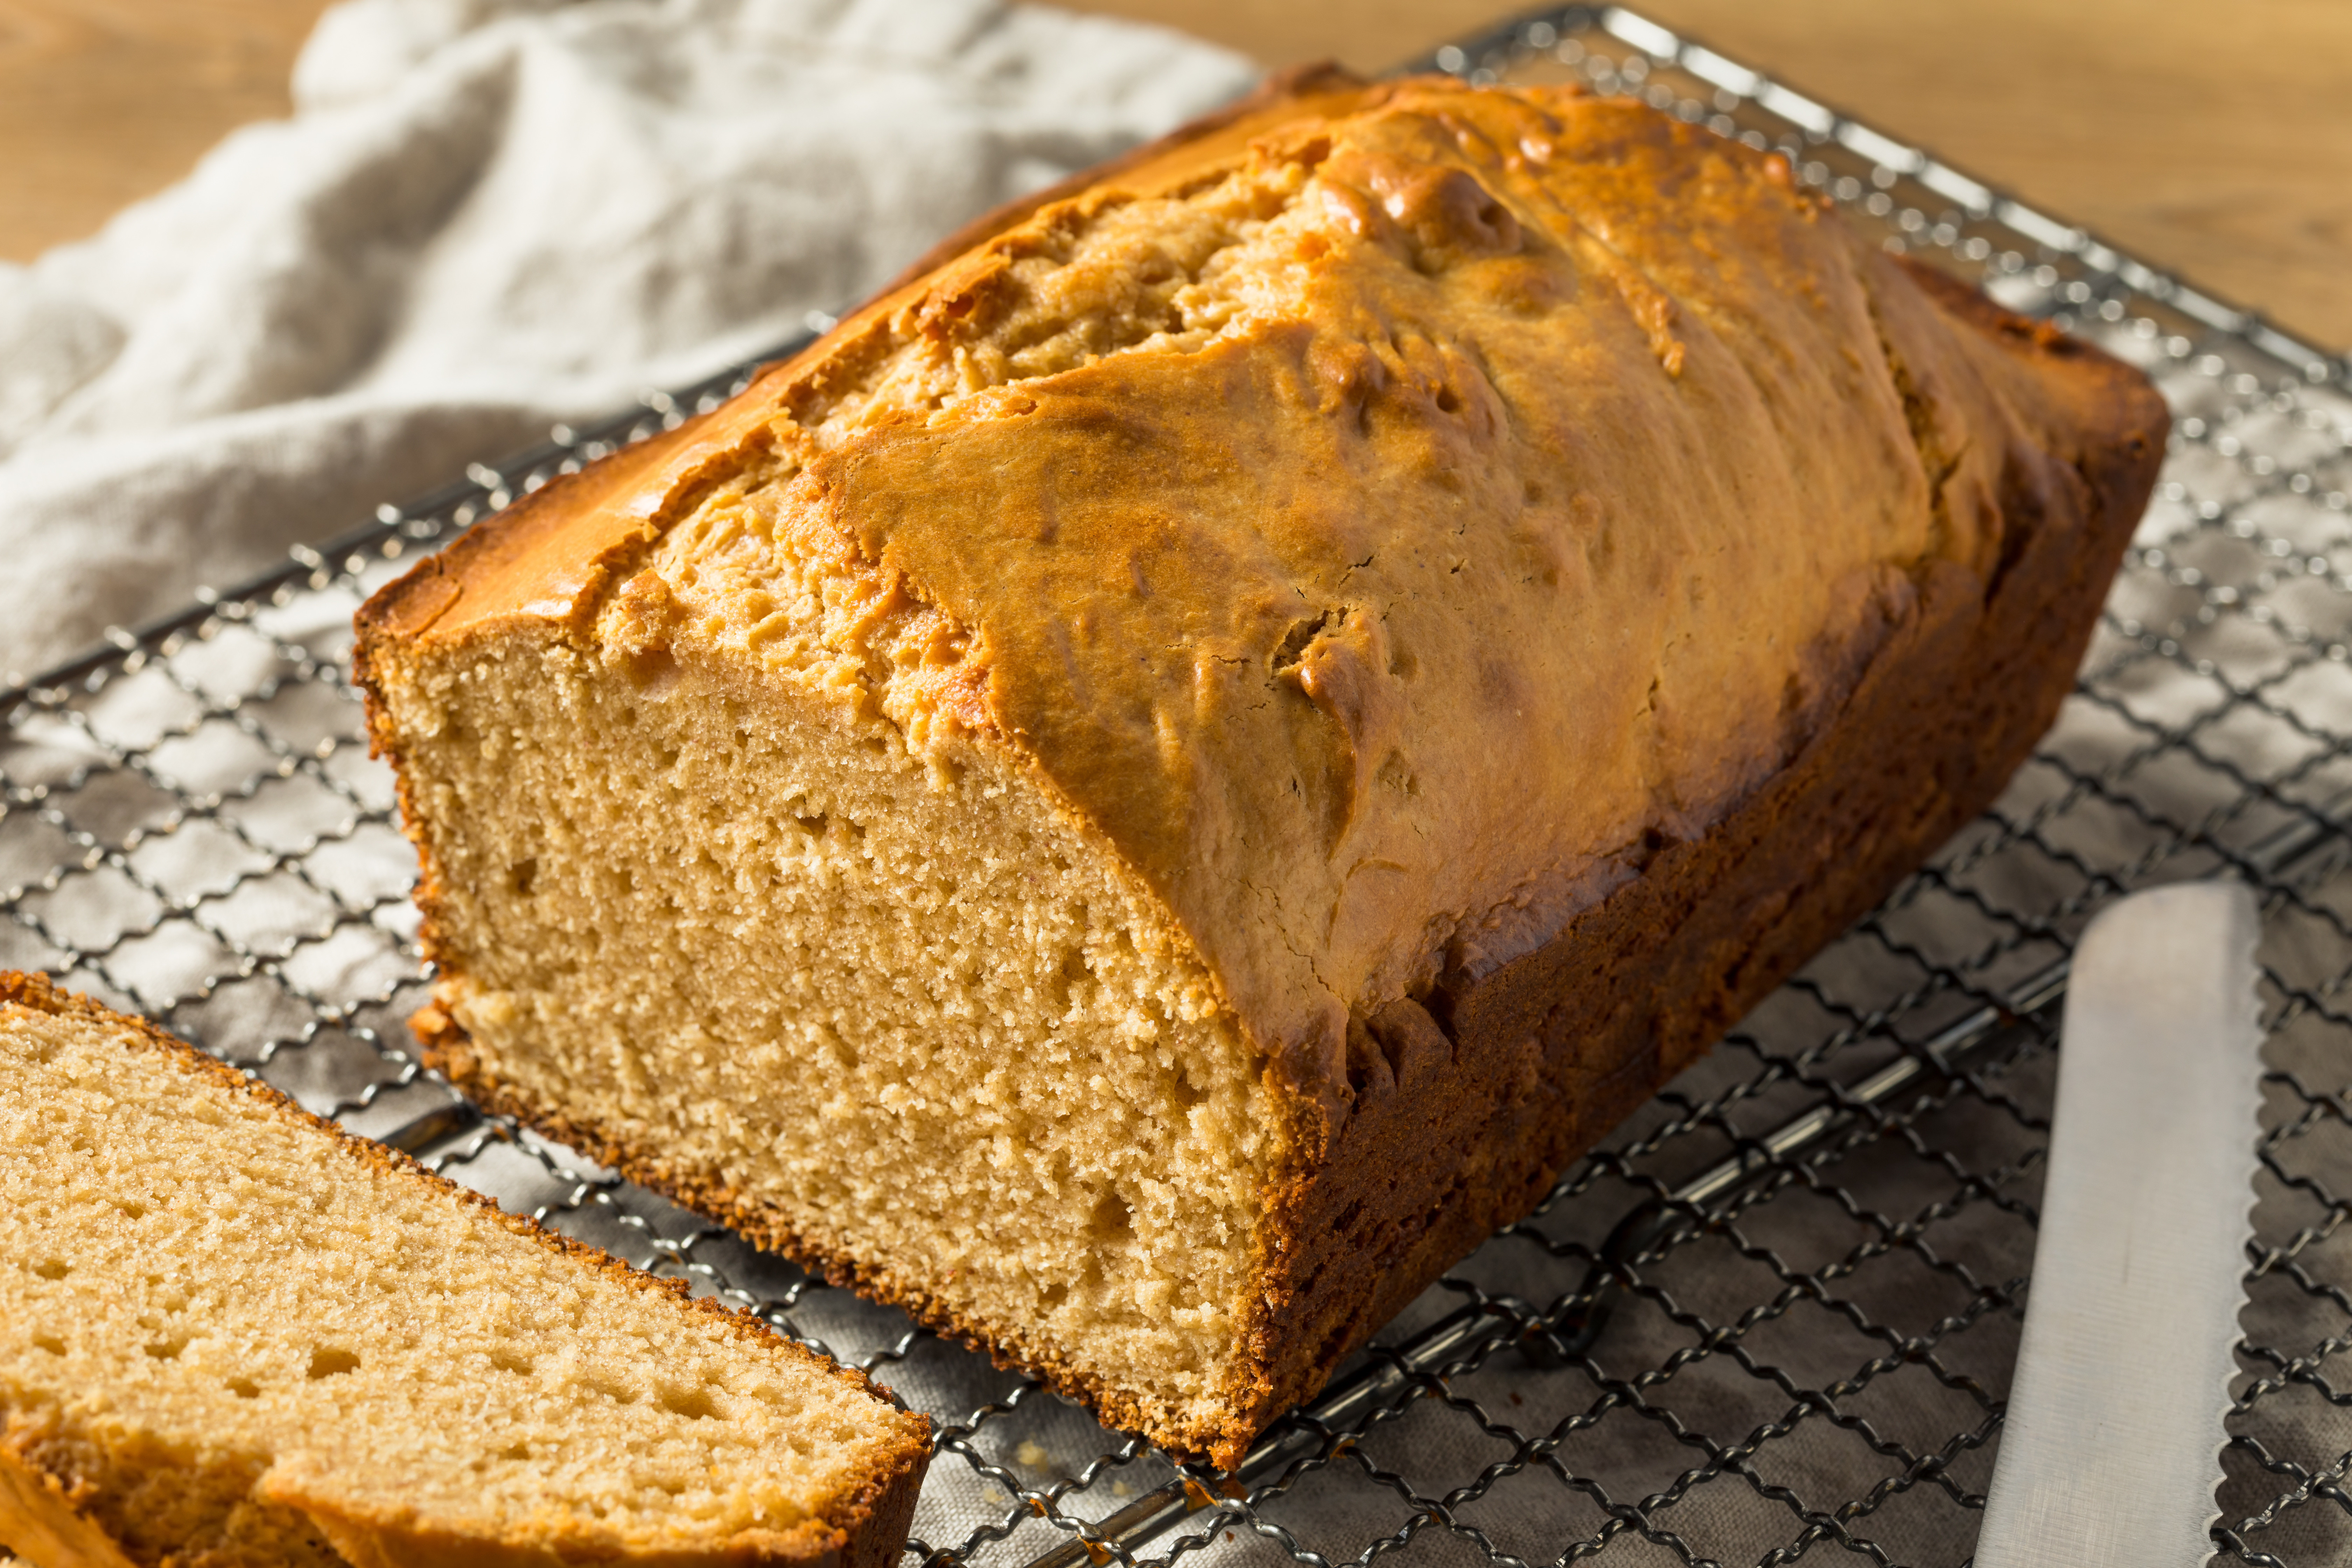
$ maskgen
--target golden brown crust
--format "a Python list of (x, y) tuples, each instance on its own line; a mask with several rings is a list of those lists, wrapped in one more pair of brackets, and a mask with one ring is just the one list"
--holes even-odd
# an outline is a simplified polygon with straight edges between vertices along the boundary
[(561, 476), (521, 498), (372, 597), (361, 613), (362, 658), (370, 637), (413, 639), (455, 626), (523, 616), (566, 617), (594, 596), (630, 546), (649, 534), (647, 521), (675, 494), (728, 468), (751, 424), (740, 401), (622, 450), (579, 472)]
[[(1446, 1263), (1517, 1212), (1571, 1159), (1990, 799), (2055, 712), (2162, 447), (2163, 405), (2137, 374), (1945, 280), (1889, 263), (1792, 186), (1785, 165), (1630, 106), (1422, 81), (1357, 89), (1326, 80), (1313, 104), (1275, 102), (1129, 159), (1108, 184), (986, 220), (987, 244), (895, 289), (755, 387), (694, 441), (704, 455), (815, 406), (871, 365), (898, 323), (986, 305), (1007, 255), (1085, 205), (1179, 192), (1251, 159), (1308, 163), (1365, 244), (1317, 278), (1312, 310), (1185, 353), (1108, 358), (929, 415), (878, 423), (806, 458), (807, 506), (868, 561), (954, 617), (989, 648), (991, 723), (1167, 902), (1267, 1061), (1290, 1161), (1269, 1194), (1245, 1335), (1251, 1368), (1221, 1425), (1150, 1435), (1224, 1462)], [(920, 1289), (811, 1251), (719, 1173), (687, 1171), (485, 1081), (444, 1019), (436, 1058), (471, 1090), (735, 1227), (1087, 1396), (1113, 1422), (1140, 1422), (1132, 1402), (1026, 1344), (1019, 1325), (960, 1323)], [(572, 625), (628, 546), (695, 494), (686, 455), (631, 492), (628, 524), (574, 514), (531, 569), (575, 588)], [(517, 593), (488, 571), (427, 640), (446, 647), (511, 624)], [(418, 652), (374, 605), (361, 616), (362, 660)], [(1437, 519), (1487, 530), (1447, 573)], [(398, 740), (369, 680), (378, 745), (399, 765)], [(1694, 582), (1730, 602), (1677, 620)], [(428, 856), (420, 896), (431, 944), (438, 882)], [(1834, 570), (1774, 543), (1804, 530)], [(1521, 592), (1547, 570), (1569, 584), (1553, 599)]]
[[(1294, 1179), (1273, 1205), (1267, 1309), (1252, 1329), (1262, 1395), (1216, 1454), (1232, 1463), (1251, 1431), (1319, 1388), (1335, 1366), (1459, 1258), (1538, 1203), (1559, 1169), (1581, 1155), (1995, 798), (2052, 721), (2073, 682), (2114, 570), (2156, 480), (2170, 416), (2147, 379), (2108, 356), (1920, 265), (1905, 266), (1938, 309), (2030, 374), (2006, 391), (2046, 394), (2047, 404), (2013, 409), (2024, 428), (2000, 478), (2002, 518), (2023, 540), (1990, 585), (1948, 565), (1922, 584), (1917, 616), (1895, 630), (1837, 715), (1765, 788), (1699, 839), (1655, 843), (1636, 876), (1537, 951), (1492, 969), (1449, 968), (1428, 993), (1354, 1022), (1349, 1051), (1350, 1110), (1321, 1163)], [(1430, 1161), (1430, 1149), (1462, 1150), (1457, 1162)]]
[(1363, 84), (1334, 66), (1314, 65), (1277, 73), (1255, 92), (1142, 148), (982, 216), (933, 250), (803, 353), (768, 368), (730, 403), (522, 497), (373, 596), (355, 617), (362, 662), (374, 643), (467, 636), (519, 617), (569, 619), (591, 605), (631, 551), (683, 511), (701, 488), (734, 471), (786, 404), (843, 373), (892, 313), (920, 295), (965, 247), (948, 248), (964, 237), (990, 237), (1032, 216), (1042, 207), (1114, 174), (1143, 190), (1174, 187), (1234, 158), (1255, 136), (1305, 114), (1344, 111), (1393, 90)]
[(0, 1542), (16, 1547), (24, 1558), (45, 1568), (135, 1568), (115, 1542), (81, 1512), (64, 1479), (44, 1467), (27, 1441), (29, 1435), (12, 1421), (0, 1436)]
[[(0, 972), (0, 1005), (82, 1020), (128, 1034), (139, 1046), (168, 1057), (178, 1068), (224, 1091), (241, 1095), (330, 1140), (343, 1154), (369, 1169), (424, 1185), (617, 1285), (674, 1302), (681, 1310), (711, 1319), (767, 1353), (781, 1352), (879, 1400), (892, 1396), (863, 1372), (830, 1363), (754, 1316), (693, 1293), (686, 1281), (647, 1274), (601, 1250), (500, 1208), (494, 1200), (429, 1171), (406, 1153), (358, 1137), (308, 1110), (271, 1086), (233, 1068), (150, 1023), (58, 988), (37, 973)], [(929, 1457), (928, 1417), (892, 1410), (879, 1463), (844, 1496), (790, 1532), (769, 1536), (724, 1559), (740, 1568), (760, 1564), (809, 1568), (886, 1568), (898, 1555)], [(305, 1494), (290, 1477), (269, 1500), (308, 1512), (347, 1558), (411, 1568), (437, 1564), (538, 1564), (554, 1561), (544, 1549), (505, 1547), (339, 1516), (332, 1498)], [(41, 1470), (37, 1458), (19, 1444), (0, 1442), (0, 1525), (16, 1524), (7, 1510), (12, 1500), (24, 1510), (26, 1535), (40, 1528), (64, 1546), (92, 1554), (104, 1535), (72, 1508), (69, 1480)], [(716, 1561), (709, 1553), (677, 1555), (677, 1568)], [(119, 1554), (88, 1559), (113, 1568)], [(666, 1558), (629, 1558), (649, 1565), (672, 1562)], [(27, 1500), (53, 1504), (46, 1516)]]

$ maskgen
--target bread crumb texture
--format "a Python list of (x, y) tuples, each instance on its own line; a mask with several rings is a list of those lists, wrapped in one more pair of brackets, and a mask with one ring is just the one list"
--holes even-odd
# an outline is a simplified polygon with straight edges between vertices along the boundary
[(627, 1143), (680, 1179), (719, 1171), (782, 1214), (793, 1250), (843, 1258), (980, 1322), (1026, 1324), (1027, 1349), (1153, 1388), (1161, 1420), (1216, 1407), (1269, 1146), (1250, 1054), (1199, 964), (1141, 887), (1001, 752), (965, 742), (911, 748), (888, 720), (857, 701), (752, 681), (711, 660), (666, 659), (650, 678), (618, 638), (600, 647), (522, 639), (426, 672), (404, 694), (434, 716), (410, 732), (412, 820), (452, 826), (434, 837), (437, 922), (467, 959), (441, 994), (488, 1078)]
[(110, 1538), (132, 1563), (207, 1565), (342, 1563), (335, 1543), (400, 1542), (457, 1560), (496, 1546), (527, 1553), (497, 1561), (815, 1562), (835, 1552), (858, 1498), (921, 1451), (921, 1428), (854, 1381), (746, 1321), (694, 1306), (601, 1257), (570, 1249), (381, 1154), (339, 1140), (274, 1098), (192, 1062), (120, 1020), (0, 1004), (0, 1456)]

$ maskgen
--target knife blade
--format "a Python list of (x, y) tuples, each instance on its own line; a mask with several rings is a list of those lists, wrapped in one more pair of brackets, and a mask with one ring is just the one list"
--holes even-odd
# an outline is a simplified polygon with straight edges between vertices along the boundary
[(2096, 917), (2078, 942), (2063, 1017), (2052, 1142), (2022, 1338), (1974, 1565), (1981, 1568), (2191, 1568), (2211, 1556), (2214, 1507), (2251, 1222), (2261, 1074), (2254, 952), (2261, 926), (2253, 894), (2232, 883), (2180, 884), (2132, 894)]

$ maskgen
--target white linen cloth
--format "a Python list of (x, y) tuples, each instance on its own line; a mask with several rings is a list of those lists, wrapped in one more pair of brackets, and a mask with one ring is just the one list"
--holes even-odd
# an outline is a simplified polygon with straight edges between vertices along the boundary
[(856, 301), (961, 221), (1238, 95), (1256, 75), (1244, 58), (1153, 26), (978, 0), (351, 0), (325, 15), (295, 68), (293, 118), (234, 132), (182, 184), (124, 212), (95, 237), (0, 270), (0, 670), (11, 682), (93, 645), (107, 626), (139, 621), (364, 520), (374, 510), (542, 437), (551, 421), (609, 411), (647, 386), (684, 382), (782, 341), (807, 314)]

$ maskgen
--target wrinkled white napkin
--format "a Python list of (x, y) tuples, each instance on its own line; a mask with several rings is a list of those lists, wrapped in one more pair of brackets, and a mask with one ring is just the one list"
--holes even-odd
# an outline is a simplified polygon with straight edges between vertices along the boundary
[(646, 386), (684, 382), (782, 341), (811, 310), (836, 310), (880, 284), (944, 232), (989, 207), (1147, 138), (1248, 88), (1255, 71), (1242, 57), (1149, 26), (970, 0), (351, 0), (326, 14), (296, 66), (294, 118), (237, 131), (180, 184), (122, 213), (100, 236), (0, 271), (0, 676), (13, 681), (89, 647), (108, 625), (134, 623), (364, 519), (379, 502), (421, 491), (542, 436), (549, 422), (611, 410)]

